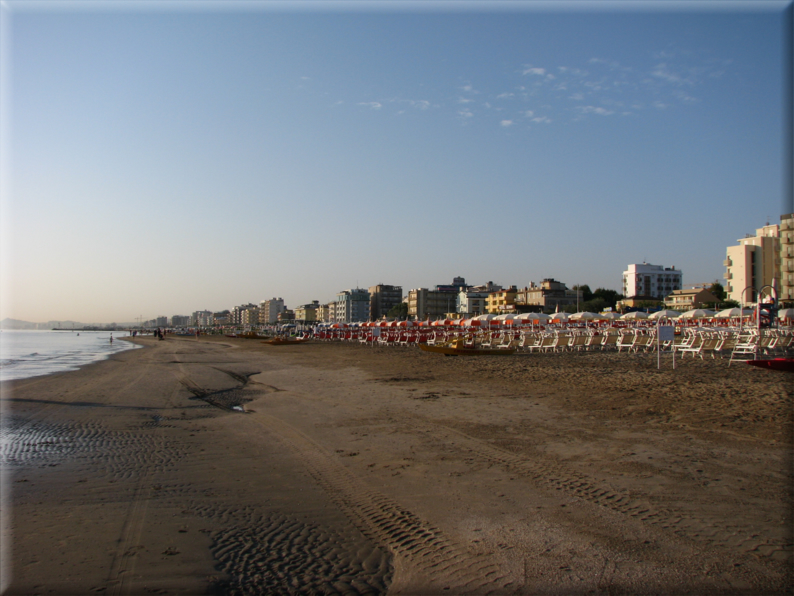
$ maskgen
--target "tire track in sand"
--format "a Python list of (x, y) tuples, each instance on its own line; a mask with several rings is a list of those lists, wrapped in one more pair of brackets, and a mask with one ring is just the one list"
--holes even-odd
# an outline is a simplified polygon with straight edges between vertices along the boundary
[(775, 559), (781, 561), (790, 559), (793, 545), (784, 538), (760, 536), (754, 528), (737, 519), (727, 523), (723, 520), (709, 520), (687, 512), (657, 508), (645, 500), (614, 488), (603, 482), (571, 469), (557, 461), (544, 461), (541, 456), (531, 460), (499, 448), (443, 424), (428, 420), (420, 416), (407, 414), (412, 417), (407, 432), (424, 435), (456, 447), (461, 452), (477, 456), (486, 461), (503, 466), (512, 472), (528, 478), (549, 488), (628, 516), (655, 527), (671, 532), (679, 537), (727, 550), (732, 550)]
[[(482, 556), (468, 553), (465, 548), (454, 543), (439, 530), (379, 492), (370, 489), (351, 472), (305, 434), (282, 420), (263, 412), (250, 416), (286, 445), (300, 460), (309, 474), (365, 536), (389, 549), (395, 558), (395, 568), (405, 567), (415, 579), (411, 581), (411, 588), (432, 592), (447, 591), (457, 594), (503, 592), (511, 587), (509, 580), (503, 575), (498, 565)], [(399, 583), (397, 573), (394, 580)]]

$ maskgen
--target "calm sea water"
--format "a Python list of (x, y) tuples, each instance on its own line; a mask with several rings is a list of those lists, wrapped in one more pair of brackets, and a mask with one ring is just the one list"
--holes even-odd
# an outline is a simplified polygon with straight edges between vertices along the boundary
[(140, 347), (125, 341), (121, 341), (117, 338), (128, 336), (128, 332), (112, 332), (114, 342), (110, 342), (111, 332), (105, 331), (82, 331), (78, 332), (66, 331), (47, 331), (3, 330), (0, 334), (0, 381), (26, 378), (64, 371), (75, 370), (80, 366), (96, 361), (105, 359), (113, 353)]

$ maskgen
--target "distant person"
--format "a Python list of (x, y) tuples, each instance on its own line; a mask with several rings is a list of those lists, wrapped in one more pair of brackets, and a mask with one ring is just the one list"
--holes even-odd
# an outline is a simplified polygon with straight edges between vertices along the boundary
[(196, 329), (196, 338), (198, 341), (200, 334), (200, 330), (198, 329)]
[(113, 341), (113, 337), (111, 333), (110, 338), (110, 342), (112, 345)]

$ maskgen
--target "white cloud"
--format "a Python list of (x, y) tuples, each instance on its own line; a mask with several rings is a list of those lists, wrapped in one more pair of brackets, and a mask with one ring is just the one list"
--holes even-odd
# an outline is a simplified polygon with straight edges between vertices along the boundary
[(377, 110), (382, 108), (382, 104), (378, 102), (359, 102), (358, 105), (371, 107), (369, 108), (376, 110)]
[(576, 108), (580, 113), (584, 114), (591, 113), (604, 116), (614, 114), (614, 112), (601, 107), (591, 106), (577, 106)]
[(516, 95), (515, 94), (511, 92), (508, 92), (500, 94), (495, 98), (499, 99), (503, 99), (512, 98)]
[(423, 110), (429, 109), (430, 105), (431, 105), (429, 101), (425, 100), (411, 100), (410, 102), (412, 106), (417, 108)]
[(499, 124), (503, 127), (509, 127), (513, 125), (513, 121), (511, 120), (502, 120)]
[(532, 119), (532, 122), (549, 124), (553, 121), (547, 117), (543, 116), (541, 117), (537, 117)]
[(463, 104), (471, 103), (475, 101), (475, 100), (469, 98), (459, 97), (458, 99), (458, 103)]
[(534, 111), (530, 110), (528, 110), (524, 112), (524, 116), (528, 118), (530, 118), (534, 116)]
[(666, 109), (671, 106), (670, 105), (658, 100), (652, 103), (652, 106), (658, 109)]
[(578, 92), (573, 94), (568, 98), (579, 101), (584, 100), (584, 96), (582, 93), (578, 93)]
[(547, 71), (543, 68), (535, 67), (529, 67), (524, 70), (522, 74), (524, 75), (528, 75), (545, 76)]
[(467, 110), (463, 110), (458, 112), (458, 115), (463, 118), (471, 118), (475, 115), (473, 113)]

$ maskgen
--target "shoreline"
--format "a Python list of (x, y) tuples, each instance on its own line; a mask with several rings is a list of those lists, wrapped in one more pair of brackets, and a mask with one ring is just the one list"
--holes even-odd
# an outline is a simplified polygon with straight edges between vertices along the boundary
[(204, 336), (193, 338), (128, 338), (149, 349), (123, 351), (70, 372), (3, 382), (3, 413), (14, 435), (3, 485), (12, 492), (14, 549), (4, 563), (12, 566), (8, 594), (109, 590), (119, 594), (163, 589), (169, 593), (243, 593), (245, 586), (264, 592), (320, 589), (324, 585), (374, 593), (511, 593), (662, 592), (781, 593), (791, 581), (791, 391), (781, 374), (692, 359), (657, 372), (655, 355), (535, 354), (505, 359), (445, 359), (413, 349), (319, 343), (272, 347), (253, 340)]

